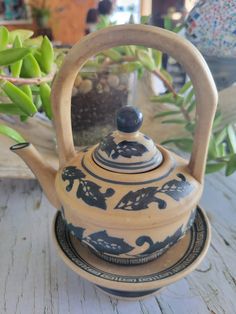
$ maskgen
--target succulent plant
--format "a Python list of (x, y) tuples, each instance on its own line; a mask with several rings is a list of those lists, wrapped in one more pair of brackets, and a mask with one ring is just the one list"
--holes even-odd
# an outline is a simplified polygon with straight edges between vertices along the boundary
[[(164, 145), (174, 144), (179, 149), (185, 152), (191, 152), (196, 121), (194, 112), (196, 105), (193, 87), (191, 81), (188, 81), (176, 94), (168, 93), (158, 96), (154, 96), (150, 99), (158, 104), (163, 103), (168, 103), (172, 108), (167, 111), (163, 111), (156, 115), (157, 118), (162, 118), (162, 123), (167, 124), (181, 124), (187, 132), (187, 136), (185, 138), (181, 137), (177, 138), (169, 138), (161, 143)], [(231, 175), (236, 169), (236, 139), (235, 130), (233, 125), (221, 126), (222, 113), (218, 110), (215, 116), (212, 133), (209, 146), (206, 173), (211, 173), (219, 171), (224, 168), (226, 176)]]
[[(59, 68), (66, 54), (66, 50), (53, 49), (50, 41), (45, 37), (31, 38), (34, 32), (23, 30), (9, 32), (3, 25), (0, 29), (0, 92), (2, 97), (7, 100), (0, 104), (0, 113), (11, 115), (18, 115), (23, 122), (39, 111), (44, 111), (48, 118), (52, 120), (52, 113), (50, 99), (51, 89), (50, 85), (58, 66)], [(167, 139), (162, 144), (175, 144), (179, 149), (189, 152), (192, 146), (195, 123), (194, 111), (196, 106), (193, 88), (191, 82), (187, 82), (177, 93), (173, 85), (173, 77), (162, 67), (162, 53), (153, 49), (130, 45), (115, 48), (104, 51), (96, 56), (85, 64), (86, 71), (80, 72), (75, 81), (75, 89), (85, 94), (92, 89), (91, 76), (95, 72), (103, 72), (109, 67), (108, 85), (115, 87), (117, 83), (119, 73), (128, 73), (137, 72), (140, 79), (146, 70), (162, 80), (167, 90), (165, 94), (151, 97), (152, 102), (171, 104), (173, 109), (159, 113), (157, 118), (165, 118), (161, 123), (170, 124), (182, 124), (188, 133), (188, 137)], [(218, 171), (225, 167), (226, 176), (232, 174), (236, 169), (236, 139), (234, 127), (230, 125), (223, 127), (219, 127), (221, 116), (219, 110), (216, 115), (208, 154), (207, 173)], [(1, 124), (0, 132), (19, 142), (22, 141), (22, 137), (7, 127)]]
[[(9, 32), (4, 26), (0, 26), (0, 94), (1, 98), (0, 109), (0, 113), (19, 116), (22, 121), (24, 121), (31, 117), (38, 111), (44, 111), (50, 120), (52, 115), (50, 99), (51, 87), (51, 82), (56, 72), (56, 66), (55, 62), (58, 55), (54, 50), (50, 41), (46, 36), (40, 36), (36, 38), (31, 38), (34, 32), (27, 30), (17, 30)], [(9, 135), (9, 128), (2, 126), (0, 132)]]

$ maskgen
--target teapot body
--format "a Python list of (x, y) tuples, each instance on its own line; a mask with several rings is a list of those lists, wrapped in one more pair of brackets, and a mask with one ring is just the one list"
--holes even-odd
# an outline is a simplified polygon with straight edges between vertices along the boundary
[(56, 191), (62, 205), (63, 216), (71, 233), (100, 257), (110, 262), (129, 265), (138, 264), (150, 261), (159, 256), (180, 239), (192, 225), (194, 219), (195, 209), (200, 198), (203, 186), (190, 175), (186, 161), (178, 156), (162, 147), (158, 147), (163, 156), (163, 162), (161, 167), (143, 173), (131, 174), (116, 173), (102, 168), (94, 162), (93, 155), (94, 147), (80, 153), (59, 171), (56, 178)]
[[(217, 91), (212, 77), (206, 63), (196, 48), (180, 36), (160, 28), (143, 25), (120, 25), (106, 28), (85, 37), (70, 50), (53, 83), (51, 96), (54, 122), (56, 132), (60, 167), (58, 172), (45, 162), (44, 158), (28, 143), (20, 143), (10, 148), (24, 159), (39, 180), (48, 198), (56, 208), (61, 208), (65, 220), (72, 234), (95, 253), (108, 261), (123, 264), (137, 264), (149, 261), (160, 255), (183, 236), (193, 222), (195, 209), (199, 201), (202, 191), (210, 136), (217, 105)], [(189, 163), (163, 147), (155, 145), (149, 137), (139, 132), (142, 122), (142, 115), (136, 108), (129, 106), (120, 110), (117, 115), (117, 130), (103, 139), (99, 145), (78, 153), (74, 146), (71, 125), (71, 97), (73, 85), (79, 71), (87, 59), (107, 49), (127, 45), (137, 45), (159, 50), (169, 54), (185, 68), (195, 90), (196, 102), (196, 123), (191, 155)]]
[[(113, 262), (125, 264), (138, 264), (152, 259), (163, 253), (167, 248), (180, 239), (191, 225), (196, 207), (199, 201), (202, 191), (207, 154), (211, 130), (217, 105), (217, 91), (213, 79), (205, 61), (195, 47), (183, 38), (173, 33), (160, 28), (143, 25), (121, 25), (103, 29), (87, 36), (73, 47), (66, 57), (62, 66), (53, 83), (52, 94), (52, 102), (54, 121), (56, 128), (60, 166), (55, 182), (56, 193), (61, 205), (68, 227), (74, 235), (94, 252), (105, 259)], [(137, 110), (128, 106), (117, 114), (117, 131), (103, 139), (98, 147), (92, 147), (88, 151), (77, 153), (74, 146), (71, 127), (71, 98), (72, 88), (79, 71), (87, 59), (104, 50), (124, 45), (137, 45), (159, 50), (170, 55), (184, 67), (194, 87), (196, 99), (196, 123), (191, 156), (188, 162), (161, 147), (157, 146), (147, 137), (138, 131), (142, 123), (142, 116)]]

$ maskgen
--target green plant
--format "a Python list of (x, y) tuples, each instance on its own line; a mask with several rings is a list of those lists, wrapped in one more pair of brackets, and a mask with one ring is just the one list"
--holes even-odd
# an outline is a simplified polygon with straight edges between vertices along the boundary
[[(162, 142), (163, 145), (174, 144), (179, 149), (185, 152), (191, 152), (196, 121), (194, 113), (196, 105), (193, 87), (191, 81), (188, 81), (176, 94), (170, 93), (158, 96), (152, 96), (151, 101), (158, 103), (168, 103), (172, 108), (167, 111), (164, 111), (156, 115), (157, 118), (162, 118), (162, 124), (181, 124), (187, 133), (187, 137), (170, 138)], [(213, 173), (225, 168), (226, 177), (236, 171), (236, 137), (233, 125), (229, 125), (223, 128), (220, 124), (222, 116), (219, 110), (218, 110), (215, 116), (212, 133), (209, 146), (206, 173)]]
[[(55, 73), (55, 62), (59, 68), (67, 51), (63, 50), (53, 50), (51, 43), (46, 37), (31, 38), (33, 32), (27, 31), (21, 31), (8, 32), (4, 27), (0, 27), (0, 63), (1, 70), (0, 77), (0, 90), (1, 96), (5, 98), (6, 102), (0, 104), (0, 113), (19, 116), (23, 122), (38, 111), (43, 111), (50, 120), (52, 117), (52, 113), (50, 101), (50, 85)], [(167, 93), (163, 95), (152, 97), (152, 101), (158, 103), (167, 103), (172, 105), (172, 109), (160, 113), (156, 116), (164, 119), (161, 123), (170, 124), (181, 124), (186, 130), (188, 135), (184, 138), (174, 138), (168, 139), (162, 144), (175, 144), (179, 149), (189, 152), (192, 146), (195, 124), (194, 111), (196, 106), (195, 102), (194, 91), (191, 82), (187, 82), (177, 93), (173, 85), (173, 77), (162, 67), (162, 52), (149, 48), (129, 45), (115, 48), (104, 51), (96, 56), (85, 64), (86, 72), (80, 72), (76, 80), (78, 87), (83, 81), (88, 84), (88, 78), (96, 71), (106, 71), (107, 68), (115, 74), (137, 72), (140, 79), (146, 70), (161, 79), (166, 87)], [(226, 175), (229, 175), (236, 171), (236, 138), (234, 129), (232, 125), (225, 127), (220, 127), (221, 113), (217, 112), (209, 148), (207, 167), (207, 172), (210, 173), (225, 168)], [(0, 132), (11, 137), (16, 140), (16, 136), (3, 127), (1, 127)]]
[(43, 37), (31, 38), (34, 32), (25, 30), (18, 30), (10, 32), (3, 26), (0, 29), (0, 95), (1, 99), (0, 108), (0, 113), (11, 115), (18, 115), (24, 121), (39, 111), (43, 110), (50, 119), (52, 118), (50, 99), (49, 99), (51, 87), (50, 86), (56, 71), (55, 58), (59, 53), (55, 54), (51, 43), (47, 37)]

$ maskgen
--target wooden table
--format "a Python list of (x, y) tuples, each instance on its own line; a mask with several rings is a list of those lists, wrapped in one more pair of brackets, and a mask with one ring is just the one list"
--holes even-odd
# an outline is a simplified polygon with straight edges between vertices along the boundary
[(236, 313), (236, 269), (235, 265), (236, 235), (236, 174), (226, 179), (223, 174), (207, 175), (204, 193), (201, 204), (206, 210), (212, 225), (212, 242), (206, 257), (197, 270), (180, 281), (171, 285), (155, 297), (151, 297), (142, 301), (128, 302), (112, 299), (101, 292), (91, 284), (76, 275), (66, 267), (57, 255), (51, 239), (51, 224), (56, 211), (47, 201), (36, 181), (32, 180), (23, 180), (1, 179), (0, 185), (0, 313), (45, 314), (51, 313), (72, 314), (94, 314), (99, 313), (110, 314), (114, 313), (125, 314), (153, 313), (178, 314), (216, 314), (224, 313), (231, 314)]

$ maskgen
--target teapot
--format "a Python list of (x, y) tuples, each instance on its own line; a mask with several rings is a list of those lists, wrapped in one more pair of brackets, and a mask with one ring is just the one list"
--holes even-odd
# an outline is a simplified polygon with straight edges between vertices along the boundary
[[(158, 257), (181, 238), (191, 226), (194, 220), (195, 210), (202, 193), (205, 167), (210, 134), (217, 104), (217, 92), (213, 79), (206, 63), (196, 48), (186, 40), (175, 34), (166, 30), (151, 26), (137, 25), (120, 25), (106, 28), (85, 37), (70, 50), (53, 83), (52, 94), (53, 115), (57, 138), (59, 159), (59, 170), (53, 170), (30, 143), (19, 143), (11, 147), (12, 151), (18, 154), (34, 172), (50, 202), (60, 210), (68, 228), (75, 237), (100, 257), (112, 263), (131, 265), (145, 263)], [(189, 76), (195, 89), (197, 106), (196, 111), (197, 120), (192, 152), (189, 162), (160, 145), (156, 145), (150, 138), (139, 131), (143, 119), (140, 111), (133, 106), (123, 107), (117, 114), (117, 130), (109, 134), (98, 144), (80, 151), (76, 151), (73, 143), (70, 112), (72, 88), (77, 74), (87, 59), (100, 52), (118, 45), (140, 45), (157, 49), (169, 54), (182, 64)]]

